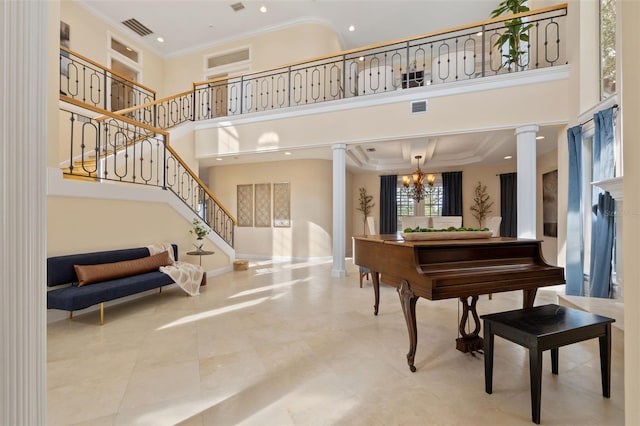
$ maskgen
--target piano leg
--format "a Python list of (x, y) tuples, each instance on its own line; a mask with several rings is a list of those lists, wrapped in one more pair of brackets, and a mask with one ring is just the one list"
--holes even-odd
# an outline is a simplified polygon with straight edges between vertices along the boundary
[(374, 271), (371, 271), (373, 284), (375, 301), (374, 306), (374, 315), (378, 316), (379, 298), (379, 273)]
[[(461, 337), (456, 339), (456, 348), (464, 353), (472, 352), (482, 350), (484, 345), (483, 340), (479, 335), (480, 327), (480, 322), (476, 308), (476, 304), (478, 300), (478, 296), (471, 296), (471, 303), (468, 302), (469, 297), (459, 297), (463, 307), (463, 314), (459, 326), (459, 330)], [(475, 326), (473, 331), (469, 333), (465, 332), (465, 328), (470, 321), (469, 312), (471, 312)]]
[(533, 307), (537, 291), (537, 287), (532, 289), (523, 289), (523, 308), (529, 308)]
[(418, 298), (411, 289), (408, 282), (406, 280), (402, 280), (398, 289), (400, 299), (408, 330), (410, 342), (410, 348), (407, 356), (407, 360), (409, 367), (412, 372), (417, 371), (414, 365), (414, 361), (417, 345), (417, 337), (416, 322), (415, 307)]

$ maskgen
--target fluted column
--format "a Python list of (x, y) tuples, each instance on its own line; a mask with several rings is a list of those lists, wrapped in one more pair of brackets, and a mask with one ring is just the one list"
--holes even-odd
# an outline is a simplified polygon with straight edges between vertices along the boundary
[(517, 128), (515, 132), (517, 139), (517, 237), (521, 238), (536, 239), (536, 233), (536, 135), (539, 128), (537, 125), (528, 125)]
[(0, 150), (0, 170), (2, 226), (0, 237), (0, 328), (1, 332), (0, 361), (0, 425), (46, 425), (46, 282), (45, 269), (46, 247), (46, 154), (47, 150), (46, 101), (48, 2), (44, 0), (30, 1), (0, 1), (0, 27), (2, 31), (0, 57)]
[(345, 260), (346, 222), (346, 144), (332, 144), (333, 156), (333, 259), (332, 276), (337, 277), (346, 277)]

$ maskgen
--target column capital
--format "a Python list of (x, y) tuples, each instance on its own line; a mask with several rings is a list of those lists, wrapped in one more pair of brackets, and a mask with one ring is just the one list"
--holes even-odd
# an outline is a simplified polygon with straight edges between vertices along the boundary
[(535, 124), (530, 124), (532, 125), (527, 125), (516, 128), (515, 132), (515, 136), (516, 135), (527, 133), (537, 133), (539, 129), (539, 126)]
[(332, 150), (346, 150), (346, 144), (342, 143), (335, 143), (331, 145)]

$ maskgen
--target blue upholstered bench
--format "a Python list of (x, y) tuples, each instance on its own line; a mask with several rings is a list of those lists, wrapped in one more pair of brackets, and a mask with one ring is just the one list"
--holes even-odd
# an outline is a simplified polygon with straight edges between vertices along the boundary
[[(78, 278), (74, 265), (99, 265), (145, 258), (150, 256), (149, 250), (145, 247), (106, 251), (51, 257), (47, 259), (47, 287), (62, 287), (49, 290), (47, 294), (47, 308), (69, 311), (70, 319), (74, 311), (100, 304), (100, 325), (104, 324), (104, 302), (128, 296), (175, 283), (169, 276), (157, 270), (114, 279), (78, 286)], [(172, 244), (175, 259), (178, 259), (178, 245)]]

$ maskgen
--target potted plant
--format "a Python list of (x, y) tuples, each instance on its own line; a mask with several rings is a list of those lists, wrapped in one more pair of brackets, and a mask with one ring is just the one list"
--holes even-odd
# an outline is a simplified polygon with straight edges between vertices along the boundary
[(494, 204), (493, 201), (490, 201), (490, 197), (487, 191), (486, 185), (482, 185), (482, 184), (479, 180), (478, 183), (474, 190), (474, 195), (473, 204), (470, 208), (473, 216), (478, 220), (480, 228), (483, 228), (485, 219), (488, 213), (492, 212), (491, 208)]
[(196, 240), (195, 247), (199, 250), (201, 250), (203, 245), (203, 238), (211, 232), (211, 229), (200, 221), (199, 219), (195, 218), (192, 221), (193, 228), (189, 231), (191, 234), (195, 234), (197, 238)]
[(373, 201), (373, 196), (367, 194), (366, 188), (359, 188), (359, 206), (357, 210), (363, 212), (363, 227), (364, 235), (366, 235), (366, 226), (367, 218), (375, 204), (371, 202)]
[[(529, 43), (529, 30), (534, 25), (523, 22), (521, 18), (518, 18), (505, 21), (505, 30), (493, 45), (501, 51), (506, 44), (509, 52), (502, 55), (503, 61), (501, 65), (515, 71), (524, 68), (520, 61), (522, 56), (526, 54), (526, 50), (522, 50), (522, 43)], [(528, 0), (503, 0), (496, 9), (491, 12), (491, 17), (495, 18), (507, 12), (511, 14), (517, 14), (531, 10), (525, 4)]]

